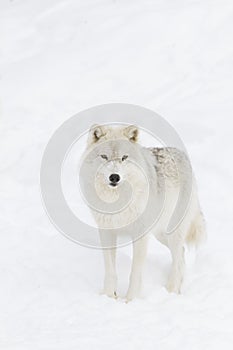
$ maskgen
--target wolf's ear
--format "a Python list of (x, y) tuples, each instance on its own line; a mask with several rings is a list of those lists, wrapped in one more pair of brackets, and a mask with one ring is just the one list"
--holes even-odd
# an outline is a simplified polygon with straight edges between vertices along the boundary
[(106, 135), (106, 131), (104, 126), (95, 124), (90, 128), (89, 132), (88, 143), (89, 144), (95, 143), (100, 140), (99, 139), (105, 135)]
[(132, 142), (137, 142), (138, 140), (139, 130), (136, 126), (132, 125), (129, 126), (124, 129), (124, 135)]

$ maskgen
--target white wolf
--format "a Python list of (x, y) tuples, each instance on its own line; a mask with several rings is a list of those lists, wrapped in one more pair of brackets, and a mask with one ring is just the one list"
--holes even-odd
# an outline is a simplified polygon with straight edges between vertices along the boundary
[[(121, 211), (112, 213), (92, 211), (100, 231), (100, 238), (103, 249), (105, 268), (104, 293), (110, 297), (117, 298), (117, 290), (116, 259), (117, 235), (122, 234), (121, 228), (127, 226), (141, 216), (146, 207), (149, 195), (159, 202), (159, 196), (161, 192), (166, 191), (166, 195), (163, 204), (163, 211), (156, 223), (150, 228), (150, 232), (154, 234), (156, 238), (170, 249), (172, 257), (172, 265), (166, 289), (171, 292), (180, 293), (181, 286), (184, 274), (184, 243), (192, 243), (197, 246), (205, 235), (205, 226), (197, 195), (195, 180), (191, 171), (191, 183), (192, 189), (188, 205), (182, 219), (171, 234), (166, 233), (169, 222), (175, 209), (181, 187), (184, 195), (188, 195), (187, 177), (190, 172), (190, 163), (185, 153), (175, 148), (168, 147), (160, 148), (144, 148), (138, 142), (139, 129), (134, 125), (126, 126), (110, 127), (106, 125), (94, 125), (89, 132), (86, 154), (92, 154), (93, 165), (96, 160), (99, 166), (94, 169), (90, 160), (90, 172), (96, 172), (93, 190), (93, 196), (97, 194), (109, 206), (121, 196), (125, 194), (121, 192), (124, 183), (130, 183), (132, 190), (131, 200)], [(135, 236), (135, 232), (127, 232), (132, 237), (133, 249), (133, 258), (128, 291), (125, 300), (130, 301), (139, 294), (141, 285), (143, 265), (146, 255), (148, 233)], [(149, 227), (145, 221), (141, 227)], [(148, 180), (150, 185), (150, 192), (148, 195)], [(149, 209), (153, 213), (154, 207)], [(179, 169), (177, 172), (177, 164)]]

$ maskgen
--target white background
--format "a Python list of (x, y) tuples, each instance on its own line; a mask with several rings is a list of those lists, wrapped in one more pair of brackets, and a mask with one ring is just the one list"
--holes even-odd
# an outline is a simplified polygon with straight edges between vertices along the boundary
[[(0, 152), (0, 328), (0, 348), (9, 350), (138, 349), (231, 349), (233, 341), (233, 253), (233, 227), (232, 216), (233, 202), (232, 127), (233, 91), (233, 0), (95, 0), (0, 0), (1, 99)], [(156, 111), (175, 127), (185, 143), (191, 158), (199, 186), (200, 199), (207, 223), (209, 240), (194, 259), (192, 251), (187, 254), (188, 268), (182, 296), (168, 294), (164, 287), (170, 266), (169, 252), (158, 243), (151, 239), (144, 280), (144, 298), (125, 304), (121, 298), (117, 301), (99, 295), (102, 286), (103, 268), (101, 252), (84, 248), (64, 238), (50, 223), (42, 207), (39, 186), (40, 161), (47, 142), (56, 128), (71, 115), (91, 106), (110, 102), (123, 102), (141, 105)], [(124, 296), (128, 278), (131, 251), (128, 247), (118, 251), (119, 295)]]

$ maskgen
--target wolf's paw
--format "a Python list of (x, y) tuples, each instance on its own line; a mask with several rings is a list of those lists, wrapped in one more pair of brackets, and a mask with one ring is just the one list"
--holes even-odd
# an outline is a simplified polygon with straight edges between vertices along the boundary
[(126, 296), (125, 301), (126, 305), (127, 304), (133, 300), (133, 298)]
[(135, 298), (129, 298), (126, 296), (125, 300), (125, 304), (127, 304), (133, 300)]
[(175, 282), (175, 281), (171, 279), (169, 280), (168, 281), (166, 287), (166, 288), (170, 294), (171, 293), (181, 294), (181, 283)]
[(103, 295), (105, 295), (111, 298), (116, 299), (118, 298), (116, 291), (107, 290), (103, 289), (105, 290), (102, 290), (100, 294)]
[(126, 303), (128, 303), (132, 301), (133, 299), (137, 298), (138, 294), (137, 292), (133, 290), (129, 290), (127, 293), (125, 300)]

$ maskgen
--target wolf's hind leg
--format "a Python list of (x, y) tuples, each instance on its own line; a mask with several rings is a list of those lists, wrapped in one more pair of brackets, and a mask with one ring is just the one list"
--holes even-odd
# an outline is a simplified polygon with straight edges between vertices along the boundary
[(184, 246), (182, 238), (180, 237), (178, 232), (176, 232), (171, 235), (173, 236), (169, 238), (168, 242), (172, 257), (172, 265), (169, 277), (167, 284), (167, 289), (169, 292), (173, 292), (179, 294), (180, 294), (181, 290), (181, 286), (183, 281), (185, 269), (184, 248)]

